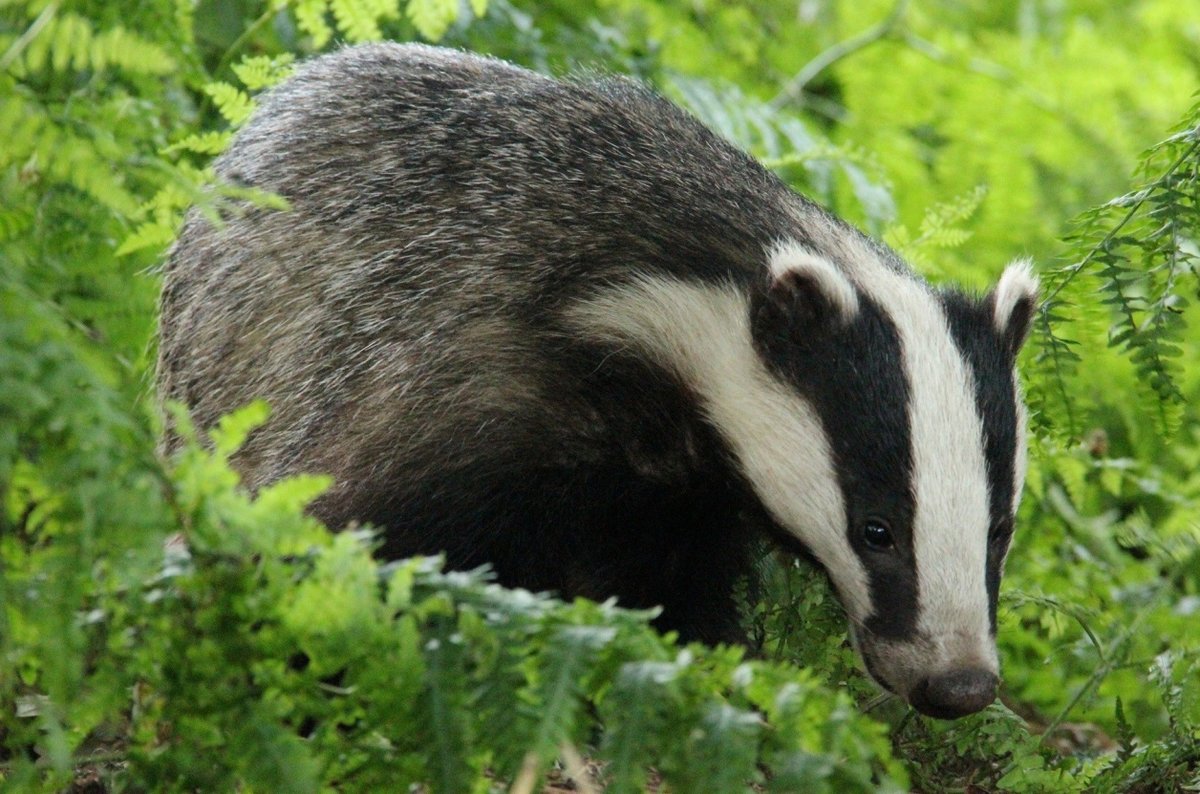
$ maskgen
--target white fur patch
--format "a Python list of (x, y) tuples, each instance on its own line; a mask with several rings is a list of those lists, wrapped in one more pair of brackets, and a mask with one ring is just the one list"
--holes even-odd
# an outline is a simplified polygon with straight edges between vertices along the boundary
[(768, 372), (751, 346), (748, 299), (734, 287), (702, 286), (665, 278), (645, 276), (635, 282), (610, 288), (570, 309), (567, 316), (590, 334), (635, 346), (678, 374), (700, 397), (703, 409), (725, 437), (755, 491), (776, 521), (806, 544), (827, 569), (852, 620), (863, 621), (871, 610), (866, 572), (845, 538), (845, 509), (828, 442), (815, 409)]
[(910, 388), (909, 417), (911, 427), (915, 508), (913, 538), (919, 585), (919, 630), (928, 637), (930, 654), (921, 660), (922, 670), (891, 670), (896, 681), (915, 674), (922, 676), (970, 665), (981, 665), (995, 672), (998, 668), (994, 644), (991, 639), (986, 581), (986, 553), (989, 524), (989, 485), (984, 450), (984, 433), (976, 402), (972, 372), (953, 340), (944, 311), (928, 287), (916, 279), (883, 263), (877, 254), (865, 245), (855, 245), (849, 257), (849, 274), (860, 289), (882, 307), (899, 332), (906, 378)]
[(1004, 334), (1008, 330), (1016, 304), (1024, 300), (1035, 300), (1039, 289), (1039, 281), (1033, 273), (1031, 261), (1025, 259), (1013, 261), (1004, 271), (994, 291), (994, 303), (993, 324), (998, 333)]
[(1016, 409), (1016, 445), (1015, 449), (1012, 511), (1015, 516), (1021, 500), (1027, 468), (1027, 434), (1028, 414), (1024, 401), (1019, 381), (1014, 376), (1014, 398)]
[(794, 241), (788, 240), (777, 243), (768, 253), (768, 266), (772, 279), (778, 279), (788, 273), (795, 273), (809, 278), (815, 283), (840, 317), (846, 322), (857, 315), (859, 309), (857, 292), (848, 278), (834, 265), (826, 259), (811, 252)]

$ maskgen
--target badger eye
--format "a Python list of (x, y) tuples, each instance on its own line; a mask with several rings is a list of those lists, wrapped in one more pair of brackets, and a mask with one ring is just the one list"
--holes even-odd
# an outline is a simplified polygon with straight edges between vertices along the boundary
[(871, 519), (863, 526), (863, 537), (868, 546), (875, 550), (889, 550), (895, 545), (890, 529), (886, 523), (877, 519)]

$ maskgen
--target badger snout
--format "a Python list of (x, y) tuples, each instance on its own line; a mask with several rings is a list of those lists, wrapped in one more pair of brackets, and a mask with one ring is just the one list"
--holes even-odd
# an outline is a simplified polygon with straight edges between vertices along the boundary
[(853, 626), (851, 637), (870, 676), (884, 688), (898, 695), (923, 715), (941, 719), (956, 719), (981, 711), (993, 702), (999, 685), (998, 666), (994, 644), (988, 634), (978, 635), (967, 632), (950, 632), (932, 635), (922, 633), (909, 640), (883, 640), (861, 626)]
[(915, 685), (908, 695), (908, 702), (922, 714), (941, 719), (955, 719), (980, 711), (994, 701), (999, 680), (993, 672), (979, 668), (964, 668), (924, 678)]

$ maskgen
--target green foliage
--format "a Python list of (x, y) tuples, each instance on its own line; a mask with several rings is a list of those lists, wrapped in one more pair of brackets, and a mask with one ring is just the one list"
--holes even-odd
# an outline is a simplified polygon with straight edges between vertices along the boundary
[[(433, 791), (530, 790), (557, 760), (599, 759), (608, 790), (734, 791), (753, 783), (772, 791), (1168, 791), (1200, 788), (1200, 648), (1193, 625), (1200, 608), (1200, 377), (1195, 316), (1200, 108), (1193, 105), (1200, 6), (1168, 0), (990, 3), (893, 2), (548, 2), (409, 0), (10, 0), (0, 3), (0, 756), (0, 782), (13, 790), (63, 790), (82, 768), (115, 790), (397, 790), (412, 782)], [(154, 453), (159, 422), (148, 387), (158, 262), (189, 206), (216, 216), (246, 200), (283, 208), (279, 198), (214, 181), (208, 164), (254, 108), (254, 95), (285, 78), (297, 60), (334, 45), (382, 38), (440, 40), (555, 72), (586, 68), (628, 73), (653, 83), (804, 192), (887, 240), (927, 275), (984, 289), (1011, 258), (1030, 255), (1042, 271), (1044, 297), (1024, 372), (1036, 429), (1026, 496), (1000, 602), (998, 636), (1005, 674), (1002, 702), (954, 724), (923, 719), (877, 691), (858, 668), (833, 591), (812, 565), (763, 551), (760, 585), (744, 591), (748, 627), (764, 658), (749, 661), (741, 649), (681, 647), (649, 628), (648, 615), (583, 601), (568, 604), (491, 584), (484, 572), (444, 572), (436, 560), (374, 561), (368, 532), (332, 534), (302, 513), (328, 483), (321, 477), (295, 478), (246, 497), (227, 460), (268, 409), (249, 405), (167, 462)]]
[(849, 192), (852, 203), (847, 213), (860, 218), (866, 226), (877, 229), (894, 217), (895, 207), (890, 191), (884, 186), (879, 166), (864, 153), (846, 145), (838, 146), (799, 118), (773, 110), (770, 105), (747, 96), (734, 85), (726, 85), (718, 89), (703, 81), (676, 76), (664, 87), (717, 133), (734, 142), (786, 178), (804, 184), (807, 192), (827, 206), (837, 208), (843, 200), (843, 193)]
[[(626, 762), (605, 770), (614, 789), (638, 790), (651, 763), (667, 783), (687, 791), (721, 779), (724, 791), (763, 778), (758, 766), (791, 765), (796, 784), (810, 790), (900, 790), (905, 772), (890, 758), (884, 731), (854, 710), (848, 696), (822, 688), (812, 676), (785, 665), (745, 660), (740, 649), (679, 648), (649, 628), (649, 615), (580, 600), (571, 604), (490, 584), (482, 573), (443, 573), (437, 560), (415, 559), (382, 567), (371, 557), (368, 533), (330, 534), (301, 510), (327, 483), (315, 478), (292, 479), (263, 490), (253, 502), (239, 491), (227, 457), (267, 414), (261, 403), (227, 418), (213, 433), (212, 454), (193, 444), (178, 460), (166, 490), (139, 490), (133, 507), (154, 520), (139, 537), (158, 553), (143, 556), (138, 572), (124, 571), (123, 585), (90, 592), (86, 627), (68, 664), (90, 655), (92, 670), (76, 671), (72, 683), (105, 696), (79, 725), (79, 707), (50, 684), (52, 672), (31, 636), (44, 613), (9, 601), (28, 580), (3, 581), (13, 629), (7, 650), (30, 654), (19, 681), (5, 681), (5, 699), (27, 690), (49, 695), (34, 718), (3, 722), (8, 749), (33, 748), (49, 762), (44, 783), (70, 779), (72, 757), (87, 762), (89, 749), (80, 745), (94, 729), (124, 735), (123, 768), (110, 774), (152, 790), (228, 790), (242, 785), (274, 791), (312, 791), (333, 784), (361, 791), (423, 782), (438, 791), (469, 791), (486, 771), (511, 780), (524, 767), (552, 762), (562, 745), (583, 746), (590, 738), (586, 708), (598, 709), (604, 726), (598, 744)], [(9, 759), (12, 780), (29, 779), (36, 773), (27, 760)], [(171, 523), (187, 529), (186, 540), (160, 534)], [(58, 603), (53, 615), (75, 621)], [(132, 704), (112, 696), (133, 691)], [(42, 641), (62, 642), (49, 632)]]
[(1069, 391), (1079, 360), (1069, 340), (1056, 332), (1071, 311), (1090, 296), (1077, 285), (1089, 277), (1100, 282), (1101, 305), (1107, 307), (1109, 344), (1129, 355), (1148, 405), (1157, 411), (1163, 428), (1171, 427), (1168, 411), (1184, 399), (1178, 380), (1185, 343), (1189, 302), (1184, 291), (1200, 294), (1200, 280), (1194, 236), (1200, 222), (1200, 104), (1188, 112), (1180, 131), (1150, 149), (1143, 157), (1139, 170), (1146, 180), (1132, 190), (1082, 214), (1076, 222), (1077, 228), (1068, 239), (1078, 259), (1051, 274), (1046, 281), (1047, 292), (1036, 327), (1045, 341), (1038, 365), (1042, 369), (1046, 397), (1039, 405), (1048, 416), (1071, 418), (1063, 398)]
[(908, 261), (927, 274), (938, 273), (935, 254), (962, 246), (970, 239), (972, 232), (960, 225), (969, 220), (979, 208), (987, 194), (986, 186), (980, 185), (952, 201), (936, 204), (927, 209), (915, 236), (905, 225), (893, 226), (884, 236), (884, 240)]
[[(323, 48), (330, 42), (336, 30), (346, 41), (355, 43), (382, 39), (387, 23), (401, 19), (400, 0), (286, 0), (276, 5), (292, 7), (299, 29), (310, 36), (314, 47)], [(461, 4), (456, 0), (405, 0), (404, 15), (418, 35), (428, 41), (439, 41), (459, 19)], [(470, 9), (477, 18), (483, 16), (487, 9), (487, 0), (471, 0)], [(335, 25), (328, 24), (331, 16)]]
[(6, 52), (4, 65), (16, 76), (25, 77), (46, 72), (61, 73), (71, 70), (101, 72), (113, 68), (140, 74), (166, 74), (175, 67), (175, 61), (162, 46), (128, 31), (118, 24), (98, 32), (92, 21), (78, 14), (67, 11), (58, 12), (58, 4), (32, 4), (29, 10), (33, 12), (43, 5), (27, 31), (24, 48), (17, 46), (19, 40)]

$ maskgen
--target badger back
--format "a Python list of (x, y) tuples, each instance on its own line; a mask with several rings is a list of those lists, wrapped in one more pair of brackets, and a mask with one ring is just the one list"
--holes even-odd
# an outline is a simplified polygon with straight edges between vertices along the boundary
[[(214, 225), (193, 211), (166, 267), (161, 313), (159, 391), (190, 406), (201, 427), (253, 398), (267, 398), (274, 412), (235, 460), (251, 487), (300, 471), (329, 471), (336, 483), (313, 510), (335, 527), (354, 519), (390, 523), (387, 551), (404, 554), (442, 542), (482, 547), (525, 521), (573, 521), (594, 531), (578, 541), (630, 556), (604, 535), (636, 517), (609, 505), (610, 525), (584, 503), (600, 473), (628, 478), (608, 491), (663, 517), (662, 498), (701, 522), (714, 478), (767, 516), (774, 532), (806, 547), (831, 575), (871, 675), (928, 713), (953, 716), (982, 708), (995, 694), (995, 597), (1023, 474), (1023, 419), (1012, 367), (1032, 310), (1035, 284), (1018, 265), (983, 299), (927, 287), (891, 252), (812, 204), (671, 104), (625, 81), (557, 82), (490, 59), (419, 46), (372, 45), (313, 60), (268, 96), (216, 166), (223, 178), (284, 195), (289, 213), (242, 207)], [(518, 512), (513, 494), (527, 494), (525, 460), (562, 472), (569, 487), (540, 494), (560, 509)], [(609, 564), (553, 586), (587, 595), (627, 595)], [(477, 525), (450, 538), (405, 536), (399, 527), (418, 511), (427, 526)], [(673, 543), (696, 543), (682, 526)], [(714, 514), (731, 518), (747, 513), (737, 506)], [(518, 584), (545, 586), (533, 571)], [(722, 563), (707, 552), (704, 572)]]
[[(541, 397), (546, 382), (565, 375), (545, 368), (543, 351), (557, 310), (595, 286), (645, 271), (685, 280), (748, 282), (761, 270), (761, 243), (795, 226), (796, 210), (822, 213), (674, 106), (625, 80), (573, 83), (554, 81), (493, 59), (422, 46), (381, 44), (351, 48), (302, 64), (291, 78), (259, 99), (259, 107), (214, 166), (222, 179), (281, 195), (292, 205), (287, 213), (236, 205), (215, 225), (199, 210), (191, 211), (167, 264), (160, 307), (159, 394), (188, 404), (201, 427), (256, 396), (270, 399), (274, 416), (242, 452), (238, 462), (251, 486), (275, 479), (302, 465), (344, 474), (337, 489), (379, 470), (381, 446), (408, 464), (442, 455), (442, 417), (453, 411), (465, 426)], [(563, 416), (538, 421), (561, 428)], [(328, 443), (337, 416), (338, 444)]]

